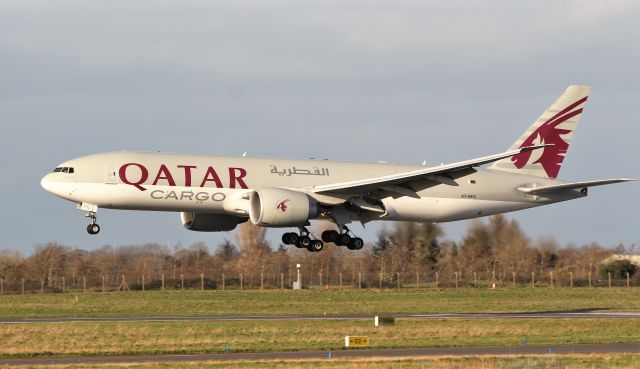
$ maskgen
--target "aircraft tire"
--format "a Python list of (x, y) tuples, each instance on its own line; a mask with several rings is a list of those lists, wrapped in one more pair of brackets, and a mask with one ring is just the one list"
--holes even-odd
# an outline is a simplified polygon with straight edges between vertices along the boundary
[(100, 226), (97, 224), (89, 224), (87, 227), (87, 232), (90, 234), (94, 235), (99, 233), (100, 231)]
[(358, 250), (362, 249), (364, 245), (364, 241), (361, 238), (357, 237), (352, 239), (351, 240), (349, 244), (349, 249), (354, 250)]
[(309, 248), (312, 241), (308, 236), (301, 236), (303, 237), (299, 237), (296, 244), (299, 248)]
[(322, 241), (327, 242), (335, 242), (338, 238), (339, 234), (337, 231), (333, 230), (327, 230), (322, 233)]
[(314, 240), (309, 244), (308, 249), (309, 251), (314, 252), (319, 252), (323, 250), (324, 246), (323, 242), (319, 240)]
[(337, 245), (342, 246), (349, 246), (351, 242), (351, 238), (348, 234), (344, 233), (343, 234), (339, 234), (335, 242)]
[(287, 232), (282, 235), (282, 242), (286, 245), (294, 245), (296, 244), (298, 239), (298, 235), (295, 233), (291, 232)]

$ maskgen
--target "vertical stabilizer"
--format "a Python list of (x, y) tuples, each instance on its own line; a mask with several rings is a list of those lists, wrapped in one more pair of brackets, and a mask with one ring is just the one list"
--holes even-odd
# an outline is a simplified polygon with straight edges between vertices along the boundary
[(558, 174), (590, 92), (590, 86), (571, 85), (566, 90), (528, 129), (508, 150), (514, 150), (528, 146), (544, 144), (551, 145), (543, 149), (521, 153), (510, 158), (503, 159), (494, 163), (490, 168), (550, 178), (556, 178)]

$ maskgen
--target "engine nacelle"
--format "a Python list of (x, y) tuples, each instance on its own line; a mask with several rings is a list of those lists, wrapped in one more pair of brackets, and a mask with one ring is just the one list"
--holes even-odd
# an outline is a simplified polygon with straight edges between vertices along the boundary
[(263, 188), (258, 189), (251, 193), (250, 200), (250, 218), (253, 224), (272, 227), (282, 227), (303, 226), (311, 218), (318, 216), (318, 209), (317, 202), (307, 194), (302, 192), (280, 188)]
[(248, 219), (231, 215), (208, 213), (186, 212), (181, 212), (181, 220), (184, 227), (189, 230), (196, 231), (208, 232), (229, 231), (234, 229), (239, 224), (244, 222)]

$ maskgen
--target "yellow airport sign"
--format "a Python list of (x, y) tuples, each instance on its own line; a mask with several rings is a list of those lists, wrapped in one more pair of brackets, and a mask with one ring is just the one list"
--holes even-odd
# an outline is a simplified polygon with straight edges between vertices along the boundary
[(345, 347), (368, 347), (369, 345), (369, 337), (367, 336), (345, 336)]

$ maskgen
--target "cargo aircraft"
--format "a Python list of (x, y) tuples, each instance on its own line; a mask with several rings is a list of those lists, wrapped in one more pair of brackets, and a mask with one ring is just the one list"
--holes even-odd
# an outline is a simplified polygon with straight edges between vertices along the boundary
[[(585, 197), (589, 187), (629, 181), (625, 178), (572, 182), (561, 181), (556, 179), (588, 97), (591, 87), (572, 85), (548, 108), (506, 152), (454, 163), (434, 166), (344, 162), (321, 160), (293, 160), (278, 158), (257, 158), (127, 152), (110, 152), (81, 157), (64, 162), (43, 178), (41, 184), (44, 189), (59, 197), (73, 202), (92, 220), (86, 231), (95, 235), (101, 230), (96, 221), (98, 208), (114, 209), (180, 212), (182, 225), (189, 230), (211, 232), (233, 230), (238, 224), (248, 221), (263, 227), (298, 227), (299, 233), (287, 232), (282, 235), (282, 243), (321, 252), (326, 241), (355, 251), (363, 247), (363, 240), (353, 234), (346, 225), (352, 222), (366, 223), (377, 220), (426, 222), (448, 222), (519, 210)], [(337, 230), (327, 230), (317, 237), (306, 228), (314, 218), (336, 223)]]

